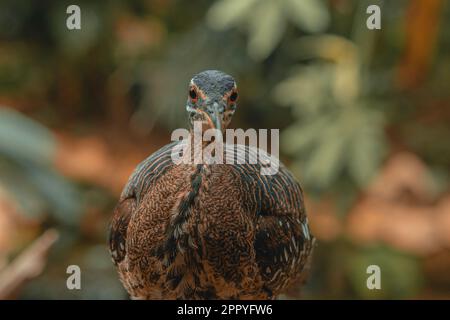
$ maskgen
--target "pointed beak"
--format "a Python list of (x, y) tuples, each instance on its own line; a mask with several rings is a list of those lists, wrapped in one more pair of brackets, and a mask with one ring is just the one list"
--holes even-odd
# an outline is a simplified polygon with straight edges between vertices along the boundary
[(214, 102), (209, 112), (208, 111), (208, 116), (212, 124), (215, 129), (222, 130), (222, 116), (220, 111), (219, 110), (220, 107), (218, 103), (216, 102)]

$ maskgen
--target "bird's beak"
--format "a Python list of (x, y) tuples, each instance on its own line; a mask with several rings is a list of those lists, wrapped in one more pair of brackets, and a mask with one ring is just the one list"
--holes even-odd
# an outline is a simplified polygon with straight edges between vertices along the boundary
[(219, 111), (219, 104), (216, 102), (215, 101), (212, 107), (212, 112), (207, 114), (213, 126), (213, 128), (220, 130), (222, 130), (222, 123), (221, 114)]

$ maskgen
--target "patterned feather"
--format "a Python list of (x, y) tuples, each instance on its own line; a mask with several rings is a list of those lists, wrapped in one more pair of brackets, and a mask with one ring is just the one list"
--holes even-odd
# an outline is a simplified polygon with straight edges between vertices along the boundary
[[(301, 187), (291, 173), (275, 158), (259, 149), (242, 145), (224, 145), (225, 164), (174, 164), (172, 153), (188, 141), (180, 141), (166, 145), (138, 165), (124, 189), (114, 212), (110, 228), (109, 244), (112, 257), (122, 282), (132, 298), (139, 299), (272, 299), (304, 277), (315, 241), (309, 229)], [(205, 124), (226, 127), (236, 107), (236, 86), (232, 77), (217, 71), (206, 71), (192, 78), (187, 107), (191, 120), (203, 119)], [(279, 166), (278, 173), (271, 175), (262, 174), (268, 163), (275, 163)]]

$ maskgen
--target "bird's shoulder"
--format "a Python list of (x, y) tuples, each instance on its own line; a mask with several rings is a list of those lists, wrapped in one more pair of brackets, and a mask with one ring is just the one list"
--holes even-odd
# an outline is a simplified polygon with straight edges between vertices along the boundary
[[(245, 145), (225, 145), (227, 163), (232, 163), (228, 169), (233, 172), (237, 179), (241, 181), (245, 192), (254, 195), (252, 198), (258, 205), (257, 211), (261, 212), (273, 210), (290, 212), (294, 209), (299, 209), (304, 212), (303, 199), (303, 193), (300, 185), (293, 175), (278, 158), (261, 149)], [(230, 148), (235, 152), (228, 152)]]
[(121, 194), (121, 199), (124, 199), (134, 197), (139, 201), (141, 197), (151, 186), (154, 183), (163, 175), (169, 171), (174, 164), (172, 157), (173, 148), (179, 144), (179, 141), (175, 141), (162, 147), (148, 157), (136, 166)]
[(111, 255), (115, 264), (120, 263), (124, 258), (126, 254), (126, 245), (128, 225), (134, 212), (138, 206), (143, 195), (151, 186), (155, 182), (172, 166), (171, 155), (172, 147), (178, 143), (174, 142), (164, 146), (152, 154), (144, 160), (135, 168), (122, 192), (117, 205), (114, 210), (112, 219), (109, 228), (109, 244)]

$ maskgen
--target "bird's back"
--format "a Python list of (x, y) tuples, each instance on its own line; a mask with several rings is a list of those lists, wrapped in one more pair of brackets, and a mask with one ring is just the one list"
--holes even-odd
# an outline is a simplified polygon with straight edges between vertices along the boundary
[[(110, 234), (110, 249), (123, 283), (134, 298), (273, 298), (299, 277), (304, 269), (311, 251), (313, 240), (309, 230), (300, 187), (289, 171), (281, 163), (277, 173), (273, 175), (261, 175), (263, 165), (260, 158), (255, 164), (173, 164), (172, 149), (178, 143), (172, 143), (160, 149), (137, 167), (124, 190), (115, 211)], [(235, 161), (243, 153), (249, 160), (258, 150), (243, 146), (233, 147)]]

